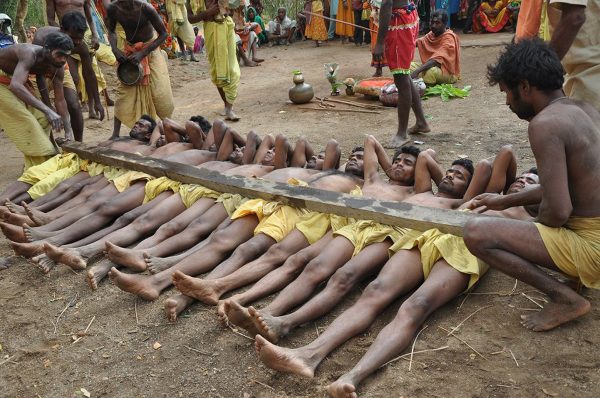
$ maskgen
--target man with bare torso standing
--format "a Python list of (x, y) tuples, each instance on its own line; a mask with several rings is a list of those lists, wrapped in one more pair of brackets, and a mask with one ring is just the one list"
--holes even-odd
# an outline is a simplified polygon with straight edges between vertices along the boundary
[(497, 219), (476, 219), (465, 224), (464, 239), (470, 251), (489, 265), (538, 289), (548, 295), (550, 300), (541, 311), (521, 316), (523, 326), (534, 331), (546, 331), (584, 315), (590, 310), (590, 303), (568, 286), (559, 282), (539, 269), (536, 265), (559, 271), (582, 282), (587, 287), (600, 288), (600, 189), (597, 182), (600, 174), (600, 114), (589, 104), (567, 98), (563, 90), (563, 69), (555, 51), (539, 40), (524, 40), (508, 46), (495, 65), (488, 67), (488, 76), (491, 84), (499, 84), (501, 90), (506, 93), (506, 101), (512, 111), (521, 119), (529, 121), (528, 136), (537, 164), (540, 181), (540, 188), (505, 197), (485, 195), (478, 204), (495, 210), (517, 205), (540, 203), (538, 216), (535, 223)]
[[(129, 62), (140, 67), (142, 75), (137, 83), (133, 85), (118, 84), (118, 95), (115, 105), (115, 119), (113, 137), (118, 137), (122, 121), (129, 129), (144, 114), (163, 119), (171, 116), (174, 109), (173, 100), (166, 60), (159, 47), (167, 37), (166, 29), (156, 10), (150, 4), (137, 0), (115, 0), (107, 6), (107, 25), (111, 47), (119, 63)], [(117, 36), (115, 30), (118, 22), (123, 28), (126, 35), (126, 41), (123, 51), (117, 47)]]

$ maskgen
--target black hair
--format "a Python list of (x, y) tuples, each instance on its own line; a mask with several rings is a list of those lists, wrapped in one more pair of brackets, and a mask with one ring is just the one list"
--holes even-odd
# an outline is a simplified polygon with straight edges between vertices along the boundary
[(74, 48), (74, 44), (70, 37), (64, 33), (58, 32), (53, 32), (48, 35), (44, 43), (44, 47), (49, 50), (53, 50), (57, 49), (61, 50), (65, 52), (70, 52)]
[(464, 167), (470, 174), (468, 181), (470, 183), (474, 173), (474, 169), (473, 162), (469, 159), (458, 159), (452, 162), (452, 166), (457, 165)]
[(448, 21), (448, 16), (447, 12), (443, 9), (437, 9), (432, 13), (431, 14), (431, 18), (432, 20), (435, 16), (436, 17), (440, 18), (442, 22), (446, 25), (447, 25)]
[(356, 146), (358, 147), (353, 148), (351, 152), (351, 154), (354, 154), (356, 152), (364, 152), (364, 147), (360, 146)]
[(488, 65), (487, 77), (491, 86), (501, 82), (507, 86), (510, 90), (514, 90), (520, 82), (527, 81), (529, 85), (544, 91), (561, 89), (564, 82), (564, 70), (559, 58), (554, 50), (550, 48), (547, 44), (538, 38), (532, 39), (525, 39), (515, 43), (508, 44), (505, 49), (500, 55), (496, 65)]
[(400, 155), (404, 153), (407, 154), (414, 156), (416, 158), (418, 157), (421, 151), (420, 149), (415, 146), (410, 145), (412, 146), (403, 146), (396, 150), (393, 156), (392, 161), (395, 161)]
[(144, 114), (139, 118), (145, 120), (151, 123), (150, 129), (150, 133), (153, 132), (156, 126), (156, 121), (150, 116), (146, 114)]
[(85, 33), (88, 27), (85, 17), (81, 13), (76, 11), (65, 13), (61, 20), (61, 26), (63, 30), (68, 31), (75, 31), (81, 33)]
[(538, 171), (537, 167), (533, 166), (535, 167), (531, 167), (528, 171), (527, 169), (526, 173), (530, 173), (533, 174), (538, 175)]
[(192, 116), (189, 120), (197, 124), (201, 129), (204, 133), (208, 133), (212, 127), (212, 125), (207, 119), (200, 115), (195, 115), (197, 116)]

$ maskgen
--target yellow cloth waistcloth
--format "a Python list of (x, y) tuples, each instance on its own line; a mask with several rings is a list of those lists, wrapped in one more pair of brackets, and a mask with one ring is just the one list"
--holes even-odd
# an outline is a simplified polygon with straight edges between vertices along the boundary
[(168, 190), (178, 193), (181, 185), (181, 182), (173, 180), (165, 176), (148, 181), (145, 186), (145, 194), (143, 202), (144, 204), (147, 203), (155, 198), (160, 194)]
[[(304, 209), (300, 209), (285, 205), (281, 205), (269, 215), (264, 217), (257, 226), (254, 231), (255, 235), (262, 233), (272, 238), (277, 242), (279, 242), (292, 231), (302, 216), (308, 213), (308, 211)], [(267, 202), (267, 204), (274, 203), (276, 202)]]
[(80, 172), (80, 160), (76, 154), (72, 153), (66, 153), (54, 156), (43, 163), (29, 168), (18, 180), (32, 185), (27, 191), (30, 197), (35, 200), (43, 196), (55, 188), (58, 184)]
[(217, 203), (222, 203), (229, 217), (233, 217), (234, 214), (239, 207), (245, 203), (248, 199), (238, 194), (222, 193), (216, 200)]
[(148, 174), (142, 172), (134, 171), (128, 171), (113, 179), (113, 183), (116, 189), (120, 192), (122, 192), (126, 189), (130, 187), (132, 183), (140, 180), (144, 180), (148, 181), (154, 179), (154, 177)]
[(210, 67), (210, 72), (212, 83), (225, 92), (226, 101), (232, 105), (237, 97), (237, 90), (240, 80), (240, 69), (236, 54), (236, 45), (234, 29), (234, 23), (231, 17), (226, 17), (223, 23), (209, 22), (204, 22), (205, 46)]
[(167, 64), (165, 57), (158, 47), (147, 56), (149, 68), (150, 68), (149, 81), (147, 85), (139, 84), (128, 86), (119, 81), (117, 85), (117, 96), (115, 104), (115, 116), (124, 123), (127, 127), (132, 128), (137, 120), (145, 113), (155, 119), (158, 118), (163, 119), (171, 117), (174, 110), (173, 98)]
[(557, 267), (566, 274), (573, 277), (578, 277), (586, 287), (600, 289), (600, 217), (591, 218), (571, 217), (564, 227), (554, 228), (537, 223), (535, 224), (541, 236), (547, 250)]
[(354, 256), (360, 252), (365, 247), (375, 243), (379, 243), (389, 238), (394, 243), (398, 241), (408, 230), (408, 229), (395, 226), (384, 225), (370, 220), (359, 220), (340, 229), (333, 234), (337, 236), (342, 236), (349, 240), (355, 248), (353, 255)]
[(280, 207), (283, 206), (278, 202), (269, 202), (262, 199), (250, 199), (245, 202), (238, 207), (231, 217), (232, 220), (250, 215), (254, 215), (258, 218), (259, 222), (263, 220), (263, 218), (272, 214)]
[(315, 243), (325, 235), (329, 229), (335, 232), (351, 223), (355, 221), (354, 219), (336, 215), (317, 212), (310, 212), (302, 216), (300, 220), (296, 223), (296, 227), (305, 237), (310, 244)]
[(92, 177), (99, 175), (104, 173), (105, 167), (104, 165), (85, 159), (80, 161), (80, 170), (86, 172)]
[(488, 266), (471, 254), (464, 243), (463, 238), (454, 235), (442, 233), (437, 229), (432, 229), (422, 233), (414, 230), (410, 230), (400, 239), (393, 245), (389, 249), (390, 256), (400, 250), (408, 250), (418, 247), (420, 254), (423, 267), (424, 279), (428, 277), (435, 263), (441, 259), (443, 259), (453, 268), (462, 273), (470, 275), (470, 279), (466, 290), (468, 290), (484, 275), (488, 268)]
[(186, 0), (166, 0), (166, 9), (168, 14), (169, 26), (172, 35), (180, 38), (184, 42), (186, 46), (192, 49), (195, 43), (195, 37), (192, 25), (190, 23), (187, 16)]
[(191, 207), (195, 202), (202, 198), (207, 198), (216, 199), (220, 197), (220, 193), (200, 185), (196, 184), (182, 184), (179, 189), (179, 192), (183, 202), (186, 207), (187, 208)]
[[(32, 166), (40, 164), (44, 162), (59, 152), (58, 148), (54, 142), (50, 139), (51, 125), (43, 113), (38, 109), (32, 106), (27, 105), (13, 94), (9, 89), (8, 85), (0, 83), (0, 127), (17, 148), (24, 156), (25, 170)], [(12, 78), (13, 77), (0, 69), (0, 77)], [(39, 93), (34, 94), (39, 98)]]

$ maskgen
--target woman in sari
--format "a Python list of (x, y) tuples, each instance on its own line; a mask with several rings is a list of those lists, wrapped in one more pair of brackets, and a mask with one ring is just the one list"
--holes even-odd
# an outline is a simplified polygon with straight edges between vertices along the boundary
[(262, 19), (258, 14), (254, 7), (248, 7), (246, 13), (246, 23), (256, 23), (260, 26), (261, 30), (257, 35), (260, 44), (264, 44), (268, 42), (267, 36), (266, 35), (266, 31), (264, 23)]
[(305, 37), (308, 39), (312, 39), (317, 47), (319, 46), (320, 42), (327, 41), (328, 37), (328, 33), (323, 16), (324, 6), (322, 0), (306, 0), (306, 4), (310, 4), (310, 10), (311, 14), (306, 15), (306, 24)]
[(491, 33), (499, 32), (506, 26), (510, 19), (512, 12), (507, 7), (507, 2), (503, 0), (489, 0), (483, 2), (473, 16), (473, 32), (480, 32), (484, 30)]

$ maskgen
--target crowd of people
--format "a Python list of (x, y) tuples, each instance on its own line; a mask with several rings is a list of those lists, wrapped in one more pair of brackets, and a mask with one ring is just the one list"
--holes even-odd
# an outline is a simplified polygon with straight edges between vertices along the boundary
[[(98, 145), (132, 155), (193, 166), (204, 176), (260, 178), (263, 185), (288, 184), (291, 195), (308, 186), (317, 198), (323, 191), (471, 214), (460, 237), (433, 229), (423, 231), (331, 214), (226, 192), (94, 162), (60, 150), (50, 133), (64, 129), (66, 139), (83, 139), (82, 100), (102, 119), (105, 112), (99, 97), (105, 88), (98, 65), (101, 40), (89, 0), (48, 1), (48, 13), (61, 23), (37, 29), (30, 44), (13, 44), (0, 49), (0, 126), (25, 156), (25, 172), (0, 195), (0, 227), (16, 254), (28, 259), (46, 274), (61, 264), (75, 270), (85, 270), (87, 282), (94, 291), (107, 276), (122, 291), (152, 302), (172, 285), (180, 292), (163, 303), (166, 316), (172, 322), (195, 301), (214, 306), (221, 321), (246, 329), (254, 337), (257, 356), (270, 369), (313, 378), (320, 363), (336, 348), (367, 329), (396, 298), (406, 297), (393, 320), (383, 328), (359, 362), (326, 388), (332, 397), (354, 397), (359, 383), (405, 349), (430, 314), (465, 291), (473, 289), (491, 266), (532, 286), (549, 296), (541, 311), (522, 316), (522, 324), (531, 331), (548, 331), (587, 314), (591, 303), (579, 293), (580, 287), (600, 288), (600, 190), (595, 183), (600, 172), (600, 104), (597, 87), (598, 64), (590, 62), (600, 51), (595, 41), (600, 3), (596, 0), (562, 3), (562, 13), (549, 44), (537, 38), (537, 30), (528, 28), (503, 50), (487, 72), (488, 83), (499, 86), (512, 112), (529, 123), (528, 136), (537, 167), (525, 167), (520, 175), (512, 147), (501, 147), (493, 160), (455, 159), (446, 169), (437, 162), (435, 150), (406, 145), (408, 133), (430, 131), (412, 78), (421, 77), (429, 84), (456, 82), (460, 77), (460, 43), (449, 27), (448, 13), (438, 9), (430, 14), (430, 31), (420, 39), (417, 7), (403, 0), (383, 0), (376, 14), (377, 35), (352, 36), (355, 43), (371, 41), (375, 68), (389, 67), (398, 90), (398, 130), (392, 144), (397, 150), (391, 158), (376, 137), (369, 135), (342, 160), (342, 150), (332, 136), (320, 152), (305, 137), (292, 142), (283, 135), (240, 134), (227, 122), (240, 119), (232, 110), (240, 80), (238, 53), (244, 62), (258, 63), (257, 46), (267, 43), (289, 43), (299, 28), (281, 8), (276, 18), (265, 25), (259, 0), (246, 9), (229, 10), (218, 1), (170, 1), (166, 19), (151, 4), (138, 0), (101, 1), (110, 47), (103, 59), (137, 67), (138, 79), (132, 84), (120, 81), (116, 93), (113, 138)], [(195, 116), (183, 123), (171, 119), (174, 109), (167, 64), (160, 47), (174, 31), (183, 49), (195, 46), (192, 24), (201, 21), (212, 80), (222, 100), (224, 121)], [(278, 345), (294, 328), (331, 312), (345, 295), (375, 274), (355, 303), (339, 315), (312, 343), (292, 349)], [(303, 35), (319, 44), (335, 33), (324, 24), (322, 1), (306, 2)], [(474, 26), (498, 26), (511, 11), (490, 11), (483, 4), (473, 15)], [(337, 3), (337, 20), (363, 17), (365, 8), (346, 1)], [(252, 304), (275, 292), (275, 298), (262, 309)], [(541, 24), (541, 15), (534, 12), (522, 23)], [(334, 32), (348, 37), (348, 24), (340, 23)], [(246, 20), (241, 31), (234, 21), (238, 12)], [(416, 125), (408, 129), (409, 109), (415, 112)], [(120, 138), (121, 123), (129, 129), (129, 135)], [(224, 298), (227, 293), (251, 285), (247, 290)], [(564, 275), (560, 281), (543, 267)], [(421, 63), (412, 62), (418, 47)]]

